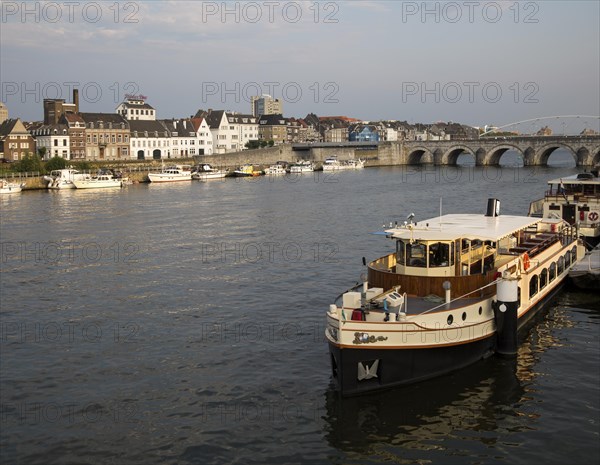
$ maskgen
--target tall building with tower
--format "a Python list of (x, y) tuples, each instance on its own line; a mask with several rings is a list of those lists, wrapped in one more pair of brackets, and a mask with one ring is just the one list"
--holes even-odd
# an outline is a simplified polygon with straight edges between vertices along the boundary
[(73, 103), (66, 103), (64, 99), (44, 99), (43, 103), (44, 113), (44, 125), (56, 125), (64, 113), (79, 113), (79, 94), (78, 89), (73, 89)]

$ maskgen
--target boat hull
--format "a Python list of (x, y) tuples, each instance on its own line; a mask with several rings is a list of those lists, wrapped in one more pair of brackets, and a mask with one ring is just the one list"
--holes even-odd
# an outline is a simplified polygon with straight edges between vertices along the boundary
[(192, 179), (191, 175), (180, 176), (174, 175), (166, 175), (149, 173), (148, 176), (149, 181), (154, 183), (165, 182), (191, 181)]
[[(459, 370), (493, 354), (496, 349), (496, 332), (487, 337), (466, 343), (438, 347), (434, 345), (421, 348), (391, 349), (341, 348), (329, 340), (329, 348), (333, 378), (337, 389), (344, 396), (353, 396), (415, 383), (447, 374)], [(554, 299), (565, 283), (564, 276), (545, 296), (520, 315), (518, 322), (518, 334), (522, 334), (529, 326), (541, 309)], [(359, 363), (368, 366), (379, 359), (375, 378), (359, 380)]]

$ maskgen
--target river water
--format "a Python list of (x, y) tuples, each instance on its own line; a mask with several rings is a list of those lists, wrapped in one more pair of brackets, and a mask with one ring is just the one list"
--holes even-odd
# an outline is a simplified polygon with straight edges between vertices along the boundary
[(487, 197), (499, 197), (503, 214), (526, 214), (529, 202), (543, 195), (547, 180), (577, 172), (569, 158), (554, 158), (554, 166), (530, 168), (508, 164), (501, 168), (457, 167), (403, 167), (366, 169), (360, 172), (182, 183), (174, 185), (133, 185), (121, 190), (33, 192), (1, 199), (0, 360), (0, 462), (8, 464), (321, 464), (422, 463), (443, 464), (598, 463), (600, 459), (600, 300), (597, 296), (566, 290), (522, 336), (517, 361), (491, 358), (452, 375), (413, 386), (352, 399), (340, 399), (332, 389), (324, 320), (329, 302), (360, 278), (362, 256), (372, 259), (389, 252), (394, 244), (371, 232), (414, 211), (417, 221), (439, 214), (441, 197), (443, 212), (485, 212)]

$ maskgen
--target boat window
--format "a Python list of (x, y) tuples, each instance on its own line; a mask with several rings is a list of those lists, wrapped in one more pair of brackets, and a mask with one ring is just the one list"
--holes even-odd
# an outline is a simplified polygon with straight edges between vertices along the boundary
[(397, 264), (404, 265), (405, 265), (405, 245), (403, 241), (397, 241), (396, 248), (397, 246), (397, 257), (396, 255)]
[(571, 259), (574, 264), (577, 260), (577, 248), (575, 247), (574, 246), (571, 250)]
[(558, 265), (557, 274), (559, 275), (563, 273), (564, 271), (565, 264), (564, 262), (564, 258), (562, 257), (560, 257), (558, 261)]
[(567, 252), (565, 255), (565, 266), (568, 267), (571, 265), (571, 256), (570, 252)]
[(447, 319), (447, 323), (448, 325), (452, 325), (453, 321), (453, 316), (451, 315), (449, 315)]
[(541, 272), (540, 277), (540, 289), (543, 289), (546, 285), (548, 281), (548, 271), (549, 270), (545, 269)]
[(532, 297), (537, 294), (538, 290), (538, 276), (536, 275), (534, 276), (533, 276), (530, 282), (530, 297)]
[(448, 243), (444, 243), (438, 242), (439, 243), (429, 244), (429, 267), (445, 267), (450, 266), (450, 246)]
[(554, 280), (556, 276), (556, 263), (552, 263), (549, 268), (549, 280), (550, 282)]
[(427, 267), (426, 258), (426, 245), (421, 243), (416, 242), (412, 244), (406, 244), (406, 261), (408, 266), (423, 267)]

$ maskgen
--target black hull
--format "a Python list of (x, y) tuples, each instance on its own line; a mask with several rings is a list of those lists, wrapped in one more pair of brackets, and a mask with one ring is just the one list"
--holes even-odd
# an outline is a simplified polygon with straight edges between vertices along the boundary
[[(334, 381), (337, 389), (344, 396), (353, 396), (394, 387), (412, 384), (459, 370), (493, 354), (496, 348), (496, 335), (494, 334), (488, 338), (469, 343), (451, 346), (416, 349), (371, 349), (359, 348), (341, 349), (330, 342), (329, 347)], [(518, 331), (521, 332), (527, 329), (535, 316), (544, 306), (556, 296), (564, 284), (564, 280), (518, 319)], [(377, 370), (377, 377), (358, 381), (358, 362), (370, 367), (375, 360), (379, 360)]]

